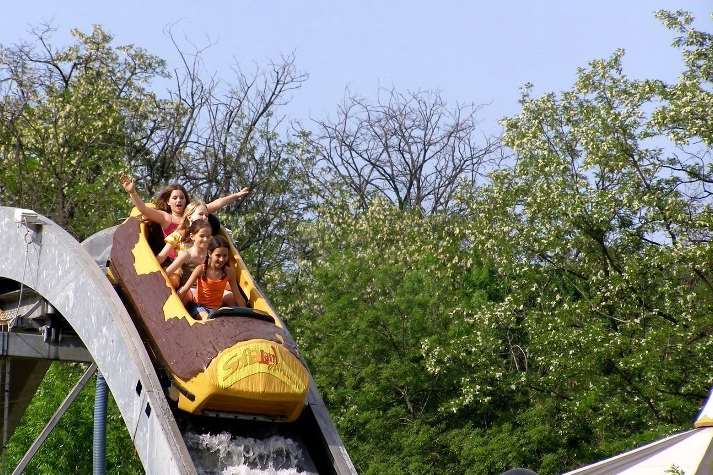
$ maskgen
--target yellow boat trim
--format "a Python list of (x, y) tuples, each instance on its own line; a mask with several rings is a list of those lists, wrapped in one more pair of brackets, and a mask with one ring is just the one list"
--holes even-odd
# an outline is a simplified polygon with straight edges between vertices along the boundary
[(709, 427), (713, 427), (713, 418), (708, 417), (706, 416), (702, 416), (694, 423), (694, 427), (696, 428)]
[(134, 265), (137, 275), (145, 275), (156, 271), (156, 262), (155, 257), (148, 243), (143, 239), (140, 238), (132, 250), (132, 254), (134, 259)]

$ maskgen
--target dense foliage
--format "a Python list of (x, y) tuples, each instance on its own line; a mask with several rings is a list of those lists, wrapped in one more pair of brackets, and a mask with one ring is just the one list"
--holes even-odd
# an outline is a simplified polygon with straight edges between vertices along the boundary
[[(250, 199), (223, 213), (249, 263), (288, 322), (310, 366), (358, 470), (363, 473), (497, 473), (515, 466), (526, 466), (544, 474), (556, 473), (609, 456), (689, 426), (713, 381), (705, 361), (713, 346), (713, 272), (711, 186), (713, 35), (692, 28), (693, 19), (684, 12), (658, 12), (657, 17), (677, 35), (673, 45), (681, 49), (686, 69), (675, 83), (630, 79), (623, 71), (621, 50), (580, 70), (570, 90), (535, 97), (526, 85), (519, 114), (503, 119), (503, 137), (476, 142), (474, 110), (449, 110), (439, 95), (392, 92), (388, 104), (351, 98), (340, 111), (340, 122), (320, 122), (293, 135), (277, 129), (276, 106), (304, 80), (289, 62), (272, 67), (257, 90), (243, 75), (225, 91), (200, 80), (196, 63), (187, 64), (181, 90), (159, 100), (150, 90), (150, 80), (165, 75), (163, 62), (135, 47), (111, 47), (111, 38), (98, 28), (64, 51), (44, 50), (60, 68), (48, 69), (30, 49), (0, 49), (0, 94), (0, 197), (5, 203), (35, 207), (85, 237), (127, 210), (125, 198), (113, 182), (118, 172), (130, 168), (148, 193), (177, 178), (195, 195), (209, 200), (249, 182), (256, 190)], [(87, 461), (77, 447), (63, 446), (69, 457), (37, 471), (85, 470)], [(32, 417), (17, 430), (11, 446), (11, 460), (40, 424)], [(59, 369), (55, 366), (33, 405), (45, 408), (57, 386)], [(84, 416), (77, 416), (64, 438), (85, 438)], [(503, 143), (512, 160), (496, 166), (488, 158)], [(124, 430), (116, 429), (117, 454), (131, 450)], [(135, 470), (135, 463), (111, 460), (113, 470)], [(485, 163), (491, 168), (487, 182), (477, 180)], [(431, 122), (415, 111), (437, 111)], [(48, 183), (40, 191), (32, 183)]]
[[(53, 474), (62, 473), (92, 473), (92, 443), (95, 377), (93, 377), (72, 404), (27, 467), (25, 472)], [(10, 469), (17, 464), (67, 395), (70, 389), (80, 378), (86, 369), (85, 365), (56, 363), (51, 365), (18, 427), (9, 442), (7, 456), (7, 465)], [(107, 473), (119, 474), (132, 473), (141, 473), (141, 465), (121, 416), (113, 399), (109, 396), (107, 416), (107, 434), (106, 449)]]
[(430, 374), (423, 347), (445, 345), (461, 336), (463, 308), (479, 308), (497, 289), (486, 268), (461, 246), (465, 229), (460, 218), (437, 215), (423, 217), (418, 211), (404, 212), (384, 201), (376, 201), (363, 216), (353, 216), (343, 207), (324, 211), (308, 233), (315, 252), (301, 268), (303, 278), (280, 300), (291, 303), (284, 308), (299, 344), (308, 357), (324, 394), (361, 473), (428, 473), (432, 466), (457, 466), (456, 457), (448, 453), (448, 432), (461, 424), (444, 406), (457, 389), (457, 382), (466, 374), (458, 368), (450, 368), (435, 376)]
[[(713, 36), (689, 28), (693, 19), (682, 12), (657, 14), (681, 35), (674, 43), (683, 49), (687, 69), (676, 84), (627, 78), (623, 71), (621, 50), (580, 70), (573, 89), (534, 98), (526, 86), (520, 114), (503, 120), (503, 142), (515, 153), (512, 166), (496, 168), (486, 186), (462, 191), (463, 215), (451, 217), (446, 232), (457, 255), (434, 252), (443, 242), (443, 234), (423, 231), (436, 215), (417, 219), (375, 203), (364, 216), (335, 222), (329, 213), (318, 218), (309, 236), (316, 247), (304, 272), (301, 304), (287, 307), (339, 423), (360, 469), (366, 472), (397, 472), (437, 467), (456, 473), (494, 473), (519, 464), (546, 473), (557, 473), (688, 427), (713, 380), (706, 362), (712, 344), (710, 316), (713, 302), (711, 237), (710, 90)], [(432, 385), (427, 408), (417, 419), (407, 417), (414, 369)], [(456, 265), (462, 262), (480, 262), (479, 271), (491, 277), (470, 288), (472, 269)], [(388, 352), (389, 335), (398, 342), (408, 341), (411, 349)], [(429, 315), (425, 325), (411, 326), (415, 315)], [(391, 219), (374, 219), (385, 212)]]

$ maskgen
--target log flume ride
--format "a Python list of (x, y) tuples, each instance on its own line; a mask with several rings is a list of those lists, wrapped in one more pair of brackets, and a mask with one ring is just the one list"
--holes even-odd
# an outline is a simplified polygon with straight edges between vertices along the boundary
[(20, 463), (28, 463), (56, 422), (94, 372), (100, 372), (120, 412), (146, 473), (317, 473), (352, 474), (356, 472), (310, 374), (283, 322), (250, 274), (238, 252), (233, 249), (233, 261), (248, 307), (223, 309), (206, 322), (193, 319), (178, 299), (153, 254), (151, 230), (136, 212), (121, 225), (98, 232), (80, 244), (52, 220), (31, 211), (0, 206), (0, 314), (13, 319), (3, 332), (2, 354), (5, 395), (1, 421), (7, 438), (12, 435), (51, 361), (69, 361), (92, 363)]

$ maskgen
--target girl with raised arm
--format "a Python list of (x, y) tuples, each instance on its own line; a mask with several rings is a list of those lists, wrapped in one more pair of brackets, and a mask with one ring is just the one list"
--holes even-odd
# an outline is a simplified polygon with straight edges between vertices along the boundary
[[(154, 201), (155, 208), (148, 207), (137, 192), (134, 178), (124, 174), (120, 179), (122, 186), (129, 195), (133, 204), (142, 214), (145, 218), (160, 225), (163, 231), (164, 238), (170, 235), (182, 223), (186, 207), (190, 201), (188, 193), (182, 185), (174, 184), (167, 186)], [(245, 187), (238, 192), (221, 197), (205, 205), (208, 213), (213, 213), (237, 199), (247, 196), (251, 191), (249, 187)], [(176, 257), (175, 251), (171, 250), (168, 255), (171, 259)]]
[(128, 193), (133, 204), (142, 214), (145, 218), (160, 225), (166, 237), (179, 226), (182, 221), (186, 205), (189, 203), (189, 195), (182, 185), (175, 184), (167, 186), (158, 196), (155, 200), (155, 209), (147, 206), (136, 190), (134, 179), (132, 177), (124, 175), (120, 180), (123, 187)]

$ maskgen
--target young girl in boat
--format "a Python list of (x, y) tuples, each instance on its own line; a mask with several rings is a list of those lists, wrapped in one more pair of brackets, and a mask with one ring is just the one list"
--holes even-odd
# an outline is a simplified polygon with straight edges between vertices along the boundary
[[(124, 174), (120, 179), (122, 186), (129, 195), (133, 204), (142, 214), (145, 218), (160, 225), (165, 238), (178, 228), (184, 217), (186, 207), (190, 200), (187, 192), (183, 186), (176, 184), (170, 185), (163, 190), (154, 201), (155, 208), (148, 207), (141, 198), (136, 190), (134, 178)], [(245, 187), (238, 192), (224, 196), (206, 204), (208, 214), (213, 213), (237, 199), (244, 197), (250, 193), (250, 188)], [(169, 251), (168, 257), (175, 258), (175, 251)]]
[[(206, 320), (210, 311), (225, 306), (245, 306), (245, 302), (238, 286), (234, 269), (230, 264), (230, 246), (226, 238), (220, 235), (212, 238), (208, 247), (208, 251), (204, 263), (196, 267), (178, 292), (185, 304), (194, 304), (189, 306), (192, 315), (199, 316), (201, 320)], [(225, 291), (229, 283), (231, 291)], [(194, 282), (197, 282), (197, 286), (192, 288)]]
[[(178, 251), (185, 250), (191, 247), (192, 243), (189, 238), (188, 229), (193, 222), (198, 221), (204, 221), (208, 222), (209, 215), (207, 205), (202, 201), (192, 201), (186, 208), (182, 222), (177, 229), (164, 238), (165, 246), (156, 257), (160, 264), (163, 264), (166, 259), (172, 255), (176, 256)], [(211, 233), (215, 234), (213, 229)]]
[(201, 220), (197, 220), (192, 223), (187, 231), (189, 239), (192, 244), (188, 249), (178, 252), (176, 259), (166, 268), (166, 272), (172, 285), (177, 289), (181, 288), (191, 275), (195, 268), (205, 262), (208, 252), (208, 246), (212, 238), (211, 227), (207, 221)]

